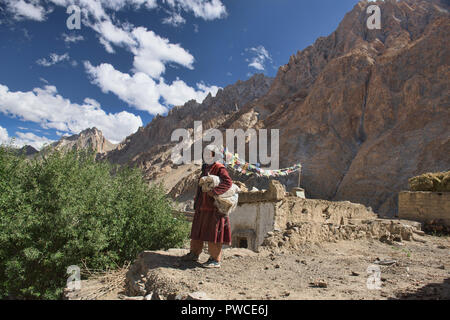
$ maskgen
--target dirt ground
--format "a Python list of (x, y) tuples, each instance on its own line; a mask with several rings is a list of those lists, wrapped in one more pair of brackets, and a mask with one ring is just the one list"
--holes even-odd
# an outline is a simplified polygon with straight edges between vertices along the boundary
[[(450, 237), (423, 236), (424, 242), (404, 241), (399, 244), (389, 245), (376, 240), (358, 240), (306, 245), (301, 250), (276, 252), (264, 248), (259, 254), (246, 249), (225, 249), (221, 269), (204, 269), (200, 264), (208, 259), (207, 253), (201, 254), (200, 263), (183, 263), (177, 258), (188, 250), (172, 249), (168, 251), (145, 252), (138, 264), (148, 271), (143, 280), (146, 284), (146, 293), (157, 292), (164, 298), (185, 297), (187, 293), (199, 291), (205, 292), (210, 299), (263, 299), (359, 299), (363, 300), (384, 299), (450, 299)], [(369, 266), (375, 266), (380, 270), (380, 289), (368, 289), (367, 282), (370, 275), (367, 271)], [(118, 289), (98, 299), (123, 299), (125, 291)]]

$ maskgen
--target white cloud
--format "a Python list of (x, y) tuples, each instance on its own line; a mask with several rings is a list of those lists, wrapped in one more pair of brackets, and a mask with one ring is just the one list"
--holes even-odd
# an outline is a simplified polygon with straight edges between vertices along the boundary
[(91, 105), (95, 107), (96, 108), (101, 108), (101, 106), (99, 102), (94, 99), (90, 98), (85, 98), (84, 101), (85, 104)]
[(0, 144), (5, 144), (9, 143), (10, 139), (8, 133), (6, 129), (0, 126)]
[(201, 96), (204, 95), (204, 98), (201, 98), (196, 101), (202, 101), (210, 92), (214, 97), (216, 95), (219, 89), (221, 89), (220, 87), (214, 86), (208, 86), (202, 82), (201, 83), (197, 83), (197, 85), (198, 89), (202, 91)]
[(69, 35), (65, 33), (62, 34), (62, 35), (64, 42), (69, 43), (75, 43), (80, 41), (84, 41), (85, 40), (83, 36), (81, 35)]
[(272, 59), (269, 53), (264, 47), (265, 46), (259, 45), (261, 46), (244, 49), (247, 53), (248, 52), (254, 56), (250, 59), (246, 59), (246, 61), (250, 63), (249, 64), (248, 66), (260, 71), (264, 71), (265, 69), (265, 65), (266, 61), (272, 61)]
[(39, 151), (44, 145), (48, 145), (54, 142), (54, 140), (49, 139), (46, 137), (42, 137), (38, 136), (33, 133), (29, 132), (25, 133), (20, 132), (16, 132), (17, 137), (15, 141), (15, 144), (20, 147), (27, 145), (30, 145)]
[(193, 99), (200, 103), (204, 100), (210, 92), (214, 97), (220, 88), (216, 86), (209, 87), (202, 83), (197, 83), (197, 90), (189, 86), (183, 81), (179, 79), (175, 80), (169, 85), (164, 82), (164, 79), (161, 80), (157, 87), (161, 95), (166, 103), (172, 105), (182, 105), (188, 101)]
[(104, 20), (106, 21), (99, 22), (93, 25), (93, 29), (101, 35), (101, 39), (106, 42), (121, 46), (125, 46), (132, 47), (136, 44), (131, 35), (130, 34), (130, 30), (126, 30), (127, 25), (123, 25), (122, 28), (116, 26), (109, 20)]
[(68, 61), (70, 58), (68, 53), (65, 53), (61, 55), (59, 55), (55, 53), (51, 53), (49, 57), (49, 59), (45, 58), (38, 59), (36, 62), (37, 64), (45, 67), (49, 67), (63, 61)]
[(153, 9), (157, 7), (157, 0), (141, 0), (146, 3), (145, 4), (146, 8), (151, 9)]
[(110, 43), (103, 38), (99, 38), (101, 39), (99, 40), (102, 45), (103, 45), (105, 49), (108, 53), (113, 54), (115, 53), (115, 51)]
[(162, 22), (163, 24), (167, 24), (177, 27), (185, 23), (186, 21), (180, 14), (176, 12), (172, 12), (169, 16), (163, 19)]
[(30, 0), (26, 1), (22, 0), (6, 0), (6, 6), (9, 11), (13, 14), (14, 19), (18, 20), (22, 20), (26, 19), (38, 21), (45, 21), (47, 12), (43, 6), (41, 5), (39, 0)]
[(223, 18), (227, 16), (226, 8), (220, 0), (163, 0), (163, 2), (167, 3), (170, 7), (175, 8), (182, 9), (187, 12), (192, 12), (195, 17), (201, 18), (205, 20), (211, 20)]
[(20, 148), (26, 145), (30, 145), (39, 151), (45, 144), (51, 144), (55, 140), (51, 140), (45, 137), (41, 137), (29, 132), (25, 133), (21, 132), (16, 132), (14, 137), (9, 135), (6, 129), (0, 126), (0, 144), (9, 145)]
[[(178, 44), (173, 44), (167, 39), (159, 36), (152, 31), (144, 27), (135, 27), (129, 24), (115, 25), (111, 19), (105, 15), (102, 21), (97, 21), (89, 25), (99, 34), (99, 41), (104, 46), (106, 51), (111, 54), (115, 53), (113, 46), (119, 46), (124, 48), (131, 52), (134, 56), (133, 67), (134, 65), (134, 72), (143, 72), (153, 78), (158, 78), (161, 74), (165, 72), (165, 63), (176, 63), (193, 70), (194, 57), (186, 50)], [(171, 23), (181, 23), (180, 18), (176, 18)], [(104, 14), (97, 13), (102, 16)]]
[(56, 135), (60, 136), (61, 137), (67, 137), (72, 136), (68, 133), (60, 132), (61, 131), (56, 131)]
[[(174, 62), (179, 63), (185, 67), (192, 68), (193, 58), (187, 51), (177, 44), (171, 44), (168, 40), (161, 37), (143, 27), (135, 27), (129, 24), (123, 24), (117, 23), (106, 13), (106, 9), (120, 10), (128, 6), (129, 7), (139, 8), (143, 6), (150, 9), (157, 8), (157, 0), (61, 0), (50, 0), (55, 4), (63, 6), (67, 6), (72, 3), (75, 3), (82, 7), (82, 11), (84, 14), (84, 24), (90, 27), (99, 34), (99, 41), (105, 48), (108, 53), (115, 53), (113, 45), (125, 47), (135, 55), (135, 68), (139, 71), (145, 72), (149, 75), (153, 77), (159, 76), (164, 70), (164, 62)], [(163, 23), (178, 26), (185, 23), (185, 19), (181, 16), (180, 11), (192, 12), (196, 17), (200, 17), (206, 20), (212, 20), (226, 16), (226, 9), (220, 0), (163, 0), (171, 9), (171, 15), (163, 20)]]
[(195, 17), (207, 20), (221, 19), (227, 16), (227, 11), (225, 6), (221, 0), (161, 0), (159, 6), (156, 0), (3, 0), (6, 4), (6, 8), (11, 12), (17, 20), (26, 19), (41, 21), (45, 20), (46, 15), (50, 11), (45, 9), (44, 4), (51, 3), (60, 6), (67, 7), (72, 4), (78, 5), (88, 14), (93, 16), (95, 20), (100, 21), (107, 18), (106, 10), (111, 10), (118, 11), (126, 8), (130, 8), (134, 10), (138, 10), (142, 8), (150, 9), (154, 9), (162, 6), (162, 4), (166, 4), (169, 8), (178, 12), (182, 10), (189, 13), (192, 13)]
[[(138, 9), (144, 6), (149, 9), (153, 9), (157, 7), (157, 0), (100, 0), (101, 4), (105, 7), (109, 9), (116, 10), (122, 10), (124, 7), (129, 6)], [(97, 0), (88, 0), (91, 1), (99, 1)]]
[[(121, 47), (133, 53), (133, 65), (132, 74), (122, 73), (109, 64), (102, 64), (96, 67), (86, 62), (85, 67), (93, 83), (99, 86), (105, 93), (111, 92), (130, 105), (140, 110), (144, 110), (152, 114), (161, 114), (167, 112), (168, 106), (182, 104), (193, 98), (200, 102), (210, 93), (215, 95), (219, 87), (213, 86), (209, 87), (203, 84), (197, 84), (196, 88), (191, 87), (181, 80), (178, 79), (167, 85), (162, 77), (166, 70), (166, 64), (177, 64), (192, 70), (195, 59), (190, 53), (179, 44), (172, 43), (167, 39), (160, 36), (144, 27), (136, 27), (128, 23), (119, 23), (114, 16), (109, 16), (105, 10), (109, 9), (120, 10), (127, 6), (137, 8), (144, 6), (150, 9), (157, 7), (157, 0), (50, 0), (54, 5), (65, 6), (74, 3), (82, 7), (83, 17), (83, 23), (98, 33), (100, 43), (104, 46), (106, 51), (110, 53), (115, 53), (115, 46)], [(197, 17), (209, 20), (226, 17), (226, 9), (220, 0), (162, 0), (161, 3), (169, 6), (172, 12), (177, 12), (167, 23), (185, 23), (179, 11), (191, 12)], [(42, 65), (52, 65), (62, 60), (60, 56), (51, 56), (50, 60), (41, 58), (38, 63)], [(69, 43), (73, 38), (65, 37)], [(55, 128), (61, 131), (66, 130), (62, 128)], [(76, 66), (76, 61), (71, 64)]]
[(252, 61), (249, 65), (249, 67), (252, 67), (258, 70), (263, 71), (265, 70), (265, 68), (261, 62), (255, 59), (255, 60)]
[(132, 51), (135, 55), (133, 64), (135, 71), (145, 73), (155, 79), (165, 72), (165, 63), (174, 62), (190, 69), (193, 69), (194, 57), (187, 51), (178, 44), (171, 44), (168, 39), (160, 37), (153, 32), (148, 30), (144, 27), (138, 27), (133, 30), (132, 33), (138, 44)]
[[(135, 27), (128, 23), (115, 23), (116, 19), (112, 18), (106, 13), (105, 9), (120, 10), (127, 6), (138, 8), (144, 6), (148, 8), (155, 8), (157, 4), (156, 0), (74, 0), (49, 0), (55, 4), (61, 6), (67, 6), (74, 3), (82, 7), (84, 23), (98, 33), (100, 42), (108, 53), (115, 53), (114, 46), (124, 47), (134, 55), (133, 66), (133, 73), (142, 72), (154, 79), (158, 78), (165, 72), (167, 63), (174, 63), (193, 70), (194, 57), (179, 44), (171, 43), (168, 39), (161, 37), (145, 27)], [(193, 12), (195, 16), (208, 20), (222, 17), (227, 11), (220, 0), (163, 0), (172, 9), (173, 15), (164, 22), (177, 25), (185, 22), (184, 18), (179, 14), (180, 10)], [(37, 62), (44, 66), (49, 66), (69, 57), (53, 55), (50, 60), (41, 59)], [(75, 41), (74, 37), (64, 36), (65, 41)]]
[[(45, 67), (49, 67), (57, 64), (61, 62), (68, 61), (72, 67), (74, 67), (78, 66), (78, 62), (74, 60), (71, 60), (69, 54), (65, 53), (61, 55), (59, 55), (55, 53), (51, 53), (48, 58), (43, 58), (36, 60), (36, 63), (41, 66)], [(47, 80), (41, 78), (41, 81), (45, 82)]]
[[(66, 8), (73, 4), (78, 5), (82, 10), (85, 15), (91, 15), (98, 21), (104, 18), (107, 18), (107, 15), (105, 11), (103, 1), (97, 0), (48, 0), (56, 5), (61, 6)], [(106, 4), (110, 1), (104, 1)], [(113, 3), (117, 1), (111, 1)], [(122, 2), (124, 1), (119, 1)]]
[(9, 91), (8, 86), (0, 85), (0, 112), (6, 115), (16, 117), (24, 121), (29, 121), (38, 123), (45, 129), (53, 129), (74, 134), (78, 133), (87, 128), (96, 127), (102, 131), (107, 139), (115, 143), (119, 142), (127, 136), (135, 132), (142, 125), (142, 121), (140, 117), (125, 111), (118, 113), (107, 113), (100, 108), (99, 104), (87, 99), (81, 105), (74, 103), (58, 94), (55, 86), (46, 86), (43, 88), (36, 88), (31, 91), (25, 92), (16, 91), (16, 92)]
[(137, 73), (132, 76), (126, 73), (123, 73), (115, 69), (112, 65), (104, 63), (96, 67), (92, 66), (90, 62), (85, 62), (85, 67), (87, 72), (90, 76), (93, 83), (99, 86), (103, 92), (107, 93), (111, 92), (118, 96), (122, 100), (135, 107), (140, 110), (144, 110), (152, 114), (162, 114), (168, 111), (167, 109), (159, 103), (159, 95), (155, 81), (145, 74), (140, 72)]
[[(216, 86), (207, 86), (202, 83), (197, 84), (197, 90), (189, 86), (183, 81), (178, 79), (170, 84), (166, 84), (163, 78), (160, 78), (158, 83), (146, 74), (139, 71), (133, 75), (116, 70), (112, 65), (104, 63), (95, 67), (89, 62), (85, 62), (85, 67), (87, 72), (90, 76), (92, 82), (100, 87), (103, 92), (107, 93), (111, 92), (130, 105), (140, 110), (144, 110), (152, 114), (162, 114), (168, 111), (167, 105), (181, 105), (192, 99), (201, 102), (210, 93), (214, 96), (220, 88)], [(165, 106), (160, 102), (161, 98), (164, 102)]]

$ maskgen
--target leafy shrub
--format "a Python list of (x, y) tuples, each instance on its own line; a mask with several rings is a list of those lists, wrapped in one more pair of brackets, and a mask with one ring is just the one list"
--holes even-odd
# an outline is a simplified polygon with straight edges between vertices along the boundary
[(0, 299), (10, 297), (29, 299), (59, 299), (67, 280), (66, 268), (71, 265), (79, 265), (84, 260), (89, 268), (99, 269), (112, 268), (134, 259), (139, 252), (146, 249), (164, 249), (181, 245), (188, 235), (188, 225), (183, 217), (174, 217), (171, 201), (166, 197), (162, 186), (150, 186), (143, 180), (141, 172), (136, 169), (119, 169), (106, 162), (96, 162), (93, 153), (75, 151), (67, 153), (52, 152), (39, 159), (28, 160), (24, 157), (19, 157), (0, 145)]

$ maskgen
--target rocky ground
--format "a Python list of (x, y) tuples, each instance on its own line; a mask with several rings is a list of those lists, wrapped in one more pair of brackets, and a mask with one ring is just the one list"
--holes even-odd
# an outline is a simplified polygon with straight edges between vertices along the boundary
[[(145, 295), (150, 300), (149, 294), (153, 294), (152, 299), (184, 299), (192, 292), (204, 292), (207, 298), (214, 299), (368, 299), (450, 299), (450, 238), (425, 235), (418, 241), (405, 241), (389, 244), (371, 239), (365, 239), (349, 241), (325, 242), (320, 244), (305, 244), (299, 250), (277, 249), (265, 247), (257, 253), (244, 249), (229, 248), (225, 250), (221, 269), (203, 269), (199, 263), (181, 263), (178, 257), (188, 251), (184, 249), (172, 249), (168, 251), (149, 251), (142, 253), (132, 268), (128, 271), (127, 280), (123, 277), (123, 286), (97, 299), (128, 299), (143, 300)], [(380, 267), (380, 289), (368, 289), (367, 282), (370, 275), (367, 271), (370, 266)], [(92, 286), (99, 285), (85, 280), (83, 290), (92, 290)], [(82, 290), (76, 295), (71, 295), (71, 299), (86, 298)], [(209, 256), (205, 253), (200, 256), (200, 262), (205, 262)], [(139, 274), (143, 269), (145, 274)]]

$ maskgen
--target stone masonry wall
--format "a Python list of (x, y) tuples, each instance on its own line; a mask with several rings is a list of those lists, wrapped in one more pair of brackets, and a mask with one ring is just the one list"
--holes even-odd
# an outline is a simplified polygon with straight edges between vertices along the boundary
[(303, 199), (295, 197), (287, 197), (277, 204), (275, 216), (275, 228), (284, 229), (288, 223), (308, 222), (342, 224), (348, 224), (349, 220), (365, 220), (376, 219), (377, 215), (373, 213), (372, 209), (360, 204), (352, 203), (348, 201), (335, 202), (323, 200), (307, 199)]
[(418, 221), (425, 223), (434, 220), (434, 221), (439, 220), (446, 225), (450, 227), (450, 192), (420, 192), (422, 191), (414, 192), (405, 191), (399, 193), (399, 198), (398, 202), (399, 208), (399, 218)]

